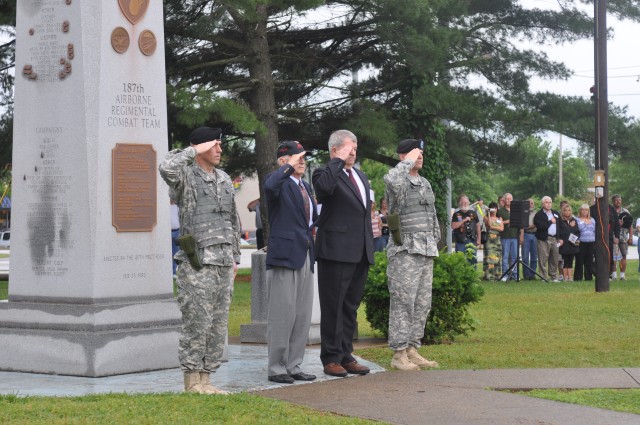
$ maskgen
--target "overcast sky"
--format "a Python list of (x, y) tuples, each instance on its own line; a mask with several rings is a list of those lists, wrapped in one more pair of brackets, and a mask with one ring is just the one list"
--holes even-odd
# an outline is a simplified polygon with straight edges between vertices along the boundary
[[(640, 50), (637, 45), (640, 40), (640, 24), (636, 23), (615, 21), (609, 17), (607, 25), (614, 29), (614, 38), (608, 41), (607, 46), (608, 89), (609, 101), (619, 106), (628, 106), (629, 114), (640, 119)], [(594, 45), (593, 40), (579, 42), (564, 46), (553, 46), (548, 48), (547, 52), (551, 58), (564, 62), (575, 72), (574, 76), (567, 81), (544, 81), (536, 78), (531, 82), (532, 90), (537, 91), (550, 91), (565, 95), (572, 95), (590, 97), (589, 88), (594, 84)]]
[[(621, 107), (626, 106), (629, 115), (640, 120), (640, 50), (637, 45), (640, 40), (640, 24), (627, 21), (619, 21), (607, 16), (607, 27), (613, 30), (613, 37), (607, 41), (608, 97), (609, 102)], [(590, 39), (560, 46), (546, 46), (544, 49), (551, 59), (563, 62), (575, 73), (569, 80), (552, 81), (535, 78), (531, 80), (531, 87), (533, 91), (547, 91), (563, 95), (576, 96), (587, 98), (591, 96), (589, 89), (594, 83), (594, 40)], [(523, 4), (529, 7), (558, 10), (558, 2), (553, 0), (523, 0)], [(575, 150), (577, 144), (574, 140), (563, 137), (563, 149)], [(559, 142), (559, 135), (555, 133), (546, 133), (543, 137), (552, 142), (552, 146), (557, 146)], [(593, 17), (593, 6), (588, 6), (583, 9)]]

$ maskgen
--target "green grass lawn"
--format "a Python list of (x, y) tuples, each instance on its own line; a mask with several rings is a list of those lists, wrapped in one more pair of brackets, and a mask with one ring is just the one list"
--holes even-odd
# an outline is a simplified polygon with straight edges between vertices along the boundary
[(247, 268), (248, 269), (239, 269), (235, 280), (233, 296), (229, 316), (229, 336), (240, 336), (240, 324), (251, 324), (251, 270)]
[[(468, 335), (457, 338), (454, 344), (422, 347), (420, 352), (438, 361), (442, 369), (535, 368), (574, 367), (640, 367), (640, 351), (637, 347), (640, 339), (640, 329), (637, 325), (640, 315), (640, 285), (637, 272), (637, 261), (631, 261), (628, 270), (633, 270), (627, 281), (611, 281), (610, 292), (596, 294), (594, 282), (551, 283), (524, 281), (517, 283), (483, 283), (486, 293), (481, 302), (471, 307), (471, 314), (477, 321), (477, 330)], [(392, 353), (383, 347), (358, 350), (356, 354), (389, 368)]]
[(587, 389), (585, 390), (535, 390), (524, 392), (519, 392), (519, 394), (552, 400), (618, 411), (629, 413), (640, 414), (640, 389), (627, 389), (623, 390), (615, 389)]
[(237, 394), (226, 396), (210, 396), (194, 394), (165, 394), (143, 395), (108, 394), (69, 398), (59, 398), (0, 396), (0, 424), (23, 425), (44, 424), (48, 425), (121, 424), (153, 425), (158, 424), (266, 424), (296, 424), (307, 423), (331, 425), (336, 424), (373, 424), (378, 422), (340, 416), (318, 411), (284, 402), (247, 394)]
[[(538, 282), (502, 283), (482, 283), (487, 292), (481, 302), (471, 307), (471, 314), (477, 321), (477, 330), (469, 335), (460, 337), (453, 344), (422, 347), (420, 352), (438, 361), (443, 369), (536, 368), (569, 367), (640, 367), (640, 352), (637, 348), (640, 332), (637, 325), (640, 314), (640, 283), (637, 271), (637, 261), (629, 261), (626, 281), (611, 281), (611, 290), (606, 293), (595, 293), (595, 283), (578, 282), (554, 284)], [(51, 423), (55, 424), (96, 423), (188, 423), (213, 422), (252, 423), (293, 423), (308, 422), (311, 415), (314, 423), (340, 424), (369, 422), (325, 414), (285, 403), (262, 398), (256, 395), (238, 394), (227, 397), (213, 397), (179, 394), (154, 395), (106, 395), (55, 399), (34, 397), (18, 398), (11, 396), (0, 397), (0, 423)], [(628, 412), (626, 405), (640, 406), (640, 390), (594, 390), (572, 391), (545, 390), (526, 393), (533, 396), (538, 396)], [(229, 335), (239, 335), (240, 324), (250, 323), (250, 270), (244, 269), (239, 271), (235, 286), (229, 322)], [(355, 353), (389, 369), (392, 352), (386, 348), (367, 348)], [(379, 336), (371, 329), (361, 308), (359, 312), (359, 336)], [(7, 297), (7, 282), (0, 282), (0, 299)]]

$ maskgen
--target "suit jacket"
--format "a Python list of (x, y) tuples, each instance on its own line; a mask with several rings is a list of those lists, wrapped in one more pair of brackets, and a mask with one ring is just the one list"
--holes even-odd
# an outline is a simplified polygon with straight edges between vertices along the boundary
[(352, 168), (357, 173), (365, 187), (366, 207), (357, 195), (357, 189), (351, 182), (343, 170), (345, 162), (338, 158), (332, 158), (327, 165), (314, 170), (312, 179), (318, 202), (321, 206), (320, 216), (317, 224), (316, 245), (316, 255), (318, 259), (343, 262), (356, 263), (360, 261), (365, 253), (370, 264), (374, 264), (374, 248), (371, 217), (370, 185), (366, 176), (362, 171)]
[[(275, 266), (298, 270), (303, 268), (308, 251), (310, 256), (311, 268), (313, 272), (315, 258), (312, 228), (309, 224), (309, 218), (305, 215), (304, 203), (300, 187), (290, 178), (294, 170), (290, 165), (286, 164), (267, 176), (264, 183), (264, 190), (267, 203), (270, 227), (266, 263), (267, 269)], [(311, 199), (310, 204), (314, 223), (317, 218), (317, 210), (311, 186), (303, 181), (305, 189)]]
[[(544, 211), (544, 209), (540, 209), (534, 216), (534, 224), (536, 228), (535, 237), (536, 235), (537, 240), (546, 241), (548, 240), (548, 230), (552, 223), (549, 221), (548, 217)], [(561, 219), (560, 213), (552, 209), (551, 212), (555, 216), (556, 220), (556, 237), (559, 237), (559, 227)]]

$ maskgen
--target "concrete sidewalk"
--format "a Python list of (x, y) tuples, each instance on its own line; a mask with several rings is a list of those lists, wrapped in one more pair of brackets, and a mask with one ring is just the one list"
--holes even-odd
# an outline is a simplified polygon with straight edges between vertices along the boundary
[(640, 425), (640, 415), (628, 414), (529, 397), (495, 390), (500, 389), (568, 388), (640, 388), (640, 369), (616, 369), (542, 369), (426, 371), (414, 372), (390, 372), (364, 376), (353, 379), (324, 382), (312, 386), (293, 388), (285, 388), (263, 391), (260, 395), (286, 401), (324, 411), (398, 424), (429, 424), (446, 425), (479, 424), (503, 425), (524, 424), (544, 425), (548, 424), (581, 425), (595, 424)]
[[(318, 346), (307, 348), (303, 370), (317, 375), (318, 379), (312, 383), (300, 382), (290, 385), (269, 383), (266, 378), (267, 346), (254, 344), (230, 344), (228, 361), (211, 377), (215, 385), (235, 393), (245, 391), (268, 397), (343, 415), (372, 419), (395, 424), (429, 424), (446, 425), (475, 424), (570, 424), (613, 424), (617, 425), (640, 424), (640, 416), (538, 399), (495, 390), (502, 389), (566, 388), (640, 388), (640, 368), (582, 369), (542, 369), (422, 371), (410, 372), (386, 371), (373, 363), (361, 361), (373, 370), (370, 375), (339, 378), (323, 375)], [(6, 372), (0, 372), (0, 394), (12, 394), (22, 396), (77, 396), (89, 394), (127, 392), (132, 394), (141, 393), (182, 392), (182, 372), (178, 369), (165, 370), (100, 378), (90, 378)], [(383, 340), (363, 340), (355, 344), (361, 347), (386, 345)]]

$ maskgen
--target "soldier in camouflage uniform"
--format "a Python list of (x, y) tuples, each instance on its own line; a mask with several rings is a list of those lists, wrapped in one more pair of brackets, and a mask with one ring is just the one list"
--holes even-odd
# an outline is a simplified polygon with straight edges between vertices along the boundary
[(221, 161), (221, 130), (202, 126), (189, 135), (190, 148), (170, 151), (159, 167), (160, 174), (170, 188), (180, 209), (180, 225), (181, 235), (192, 235), (195, 242), (200, 265), (182, 249), (176, 254), (177, 269), (178, 301), (182, 315), (183, 324), (179, 344), (179, 358), (184, 375), (185, 391), (209, 394), (227, 394), (211, 385), (209, 374), (219, 368), (224, 347), (234, 276), (240, 259), (239, 238), (240, 227), (234, 199), (234, 190), (229, 176), (217, 167)]
[(408, 139), (400, 142), (397, 151), (401, 162), (384, 176), (386, 187), (386, 196), (389, 206), (389, 214), (399, 214), (401, 245), (391, 237), (387, 248), (388, 264), (387, 272), (390, 297), (389, 326), (389, 346), (395, 352), (390, 366), (401, 370), (417, 370), (423, 367), (438, 367), (437, 362), (425, 359), (417, 351), (421, 344), (427, 318), (431, 305), (433, 269), (433, 258), (438, 256), (437, 244), (440, 239), (440, 231), (435, 208), (435, 198), (430, 183), (418, 174), (423, 164), (423, 141)]
[(489, 203), (489, 212), (485, 219), (485, 223), (487, 230), (487, 242), (485, 243), (484, 266), (484, 279), (498, 281), (502, 275), (502, 249), (500, 237), (500, 233), (505, 229), (501, 218), (497, 216), (497, 210), (498, 206), (495, 202)]

